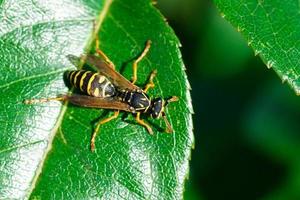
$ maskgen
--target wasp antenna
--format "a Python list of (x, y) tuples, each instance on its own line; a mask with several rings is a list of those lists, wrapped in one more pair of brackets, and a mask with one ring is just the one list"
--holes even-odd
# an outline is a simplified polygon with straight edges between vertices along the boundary
[(146, 46), (152, 45), (151, 44), (152, 42), (149, 38), (146, 42)]
[(170, 97), (168, 100), (167, 98), (167, 103), (175, 102), (179, 100), (179, 97), (175, 96)]
[(172, 133), (173, 131), (172, 127), (168, 120), (167, 119), (166, 115), (165, 114), (164, 112), (162, 115), (162, 116), (166, 125), (166, 132), (168, 133)]

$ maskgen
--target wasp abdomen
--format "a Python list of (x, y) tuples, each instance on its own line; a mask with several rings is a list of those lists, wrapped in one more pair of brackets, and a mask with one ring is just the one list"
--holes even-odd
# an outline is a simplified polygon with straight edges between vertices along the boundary
[(75, 71), (70, 71), (68, 74), (68, 78), (70, 82), (74, 87), (91, 96), (103, 98), (107, 97), (111, 97), (116, 95), (116, 90), (113, 84), (104, 76), (98, 73), (93, 72), (84, 70), (73, 70)]

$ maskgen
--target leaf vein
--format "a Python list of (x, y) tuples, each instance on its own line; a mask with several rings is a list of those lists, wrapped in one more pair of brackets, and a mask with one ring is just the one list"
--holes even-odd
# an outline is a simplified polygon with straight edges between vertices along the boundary
[[(57, 121), (56, 124), (53, 129), (49, 135), (49, 140), (48, 145), (42, 158), (35, 175), (33, 178), (32, 184), (30, 188), (28, 190), (27, 198), (29, 197), (35, 187), (37, 183), (37, 181), (41, 173), (42, 169), (43, 166), (47, 156), (51, 149), (54, 138), (62, 122), (64, 116), (67, 110), (68, 101), (62, 105), (62, 109), (60, 113)], [(99, 16), (99, 20), (96, 27), (96, 31), (97, 33), (100, 29), (104, 19), (107, 15), (108, 11), (113, 0), (106, 0), (102, 10), (101, 11)], [(89, 44), (88, 42), (88, 49), (91, 48), (92, 41), (91, 40)]]
[(2, 85), (0, 85), (0, 89), (8, 87), (12, 85), (20, 82), (29, 80), (37, 78), (39, 78), (47, 76), (56, 74), (64, 72), (66, 69), (61, 70), (61, 69), (58, 70), (46, 73), (30, 76), (18, 79)]

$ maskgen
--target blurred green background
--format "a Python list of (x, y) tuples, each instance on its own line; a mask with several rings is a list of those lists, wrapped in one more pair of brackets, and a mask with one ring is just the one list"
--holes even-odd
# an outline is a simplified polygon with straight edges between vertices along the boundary
[(254, 56), (254, 51), (248, 47), (244, 38), (227, 22), (220, 16), (216, 8), (211, 1), (203, 0), (158, 0), (157, 5), (181, 41), (183, 58), (186, 65), (188, 77), (192, 87), (192, 97), (195, 114), (193, 118), (194, 122), (195, 148), (192, 153), (192, 158), (189, 179), (186, 184), (185, 200), (199, 199), (208, 200), (245, 200), (249, 199), (278, 200), (300, 200), (300, 122), (300, 106), (299, 99), (288, 85), (283, 83), (272, 69), (268, 70), (259, 57)]

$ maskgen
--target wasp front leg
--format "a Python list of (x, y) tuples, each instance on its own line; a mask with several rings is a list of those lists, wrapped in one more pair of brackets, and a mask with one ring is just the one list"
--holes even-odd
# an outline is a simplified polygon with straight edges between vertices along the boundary
[(148, 89), (156, 87), (155, 86), (155, 85), (153, 81), (154, 78), (157, 74), (157, 70), (153, 70), (150, 75), (149, 80), (145, 87), (143, 91), (146, 93), (147, 93)]
[(145, 121), (144, 123), (144, 120), (140, 119), (140, 114), (142, 113), (137, 113), (136, 118), (135, 118), (138, 124), (139, 124), (145, 127), (149, 133), (149, 134), (153, 135), (153, 131), (149, 124), (148, 125)]

